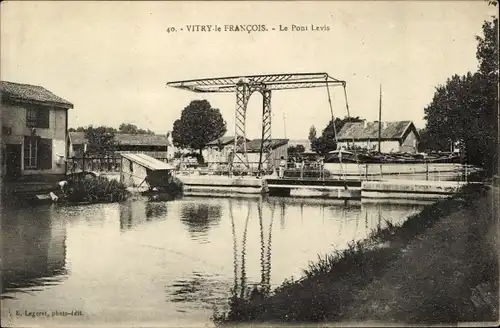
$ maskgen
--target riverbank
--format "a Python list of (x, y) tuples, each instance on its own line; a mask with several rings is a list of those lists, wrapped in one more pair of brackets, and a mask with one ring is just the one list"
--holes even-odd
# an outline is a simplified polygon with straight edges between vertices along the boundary
[(371, 321), (405, 323), (409, 324), (422, 323), (432, 324), (477, 321), (498, 321), (498, 218), (493, 215), (498, 212), (498, 204), (493, 204), (493, 191), (484, 187), (471, 185), (463, 188), (459, 194), (426, 207), (422, 212), (410, 218), (400, 226), (387, 225), (384, 229), (375, 230), (368, 239), (351, 245), (344, 251), (322, 257), (305, 270), (305, 278), (298, 281), (288, 281), (268, 295), (265, 290), (250, 292), (243, 299), (234, 296), (231, 300), (228, 314), (214, 314), (214, 321), (220, 324), (251, 323), (284, 323), (326, 322), (351, 323)]

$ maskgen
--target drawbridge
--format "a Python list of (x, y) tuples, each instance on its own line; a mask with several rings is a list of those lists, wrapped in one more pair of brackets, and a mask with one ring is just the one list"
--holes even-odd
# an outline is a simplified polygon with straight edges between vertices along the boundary
[[(275, 74), (206, 78), (200, 79), (168, 82), (167, 86), (198, 93), (231, 93), (236, 94), (234, 148), (230, 166), (232, 168), (236, 159), (248, 169), (250, 168), (247, 151), (246, 124), (247, 105), (252, 94), (258, 92), (263, 96), (262, 111), (262, 123), (261, 140), (258, 169), (260, 175), (264, 164), (268, 165), (271, 157), (271, 113), (271, 92), (276, 91), (326, 87), (332, 122), (335, 119), (331, 102), (330, 87), (343, 87), (346, 107), (348, 116), (350, 116), (346, 89), (346, 82), (332, 77), (325, 73), (290, 73), (288, 74)], [(337, 134), (335, 130), (335, 139)]]

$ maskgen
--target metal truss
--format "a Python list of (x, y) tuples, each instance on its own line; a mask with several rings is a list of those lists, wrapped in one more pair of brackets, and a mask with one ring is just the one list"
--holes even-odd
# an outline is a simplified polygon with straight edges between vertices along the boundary
[(236, 92), (237, 84), (241, 81), (250, 85), (259, 84), (265, 84), (268, 90), (275, 90), (298, 89), (307, 88), (324, 87), (326, 81), (330, 85), (341, 85), (345, 86), (346, 82), (331, 77), (326, 73), (292, 73), (288, 74), (251, 75), (245, 76), (224, 77), (216, 78), (205, 78), (193, 80), (189, 80), (168, 82), (167, 86), (173, 87), (200, 93)]
[(232, 164), (237, 160), (247, 168), (251, 167), (248, 159), (246, 137), (246, 112), (248, 103), (251, 96), (254, 92), (262, 93), (263, 99), (262, 122), (261, 144), (258, 169), (260, 173), (263, 169), (263, 164), (269, 164), (271, 153), (271, 91), (276, 90), (284, 90), (325, 87), (329, 90), (329, 86), (343, 86), (346, 99), (346, 106), (348, 110), (347, 95), (345, 91), (346, 82), (331, 77), (326, 73), (290, 73), (288, 74), (274, 74), (208, 78), (189, 80), (168, 82), (167, 86), (199, 93), (236, 93), (235, 126), (234, 157), (232, 156)]

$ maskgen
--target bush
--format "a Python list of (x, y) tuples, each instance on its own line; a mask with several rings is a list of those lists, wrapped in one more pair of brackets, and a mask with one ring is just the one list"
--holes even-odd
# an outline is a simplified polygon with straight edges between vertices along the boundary
[(65, 198), (68, 202), (118, 202), (127, 199), (130, 193), (128, 191), (125, 185), (118, 181), (114, 180), (110, 180), (104, 177), (98, 177), (90, 179), (76, 179), (70, 182), (67, 187), (64, 194)]
[(167, 186), (163, 188), (163, 191), (171, 194), (175, 196), (180, 195), (183, 193), (184, 186), (181, 180), (178, 178), (174, 176), (169, 182)]
[(203, 155), (197, 152), (192, 152), (184, 155), (185, 158), (190, 157), (196, 158), (198, 164), (204, 164), (205, 162)]

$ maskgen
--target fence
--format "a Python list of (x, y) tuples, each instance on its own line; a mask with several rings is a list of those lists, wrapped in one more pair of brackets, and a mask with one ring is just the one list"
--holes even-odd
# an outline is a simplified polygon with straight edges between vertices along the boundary
[[(284, 174), (284, 178), (297, 178), (328, 179), (341, 180), (345, 179), (368, 180), (394, 179), (444, 181), (467, 181), (467, 176), (478, 171), (474, 167), (459, 164), (445, 163), (380, 164), (334, 163), (321, 164), (317, 162), (308, 162), (302, 167), (302, 163), (288, 163)], [(269, 175), (277, 173), (278, 169), (273, 167), (259, 173), (258, 162), (251, 162), (249, 168), (239, 162), (231, 166), (228, 162), (215, 162), (199, 165), (187, 162), (180, 162), (178, 159), (170, 162), (176, 167), (176, 174), (185, 175), (209, 175), (232, 176), (250, 176)], [(85, 171), (105, 172), (120, 172), (121, 157), (110, 157), (88, 158), (71, 158), (68, 162), (68, 172)], [(156, 157), (157, 159), (168, 163), (167, 157)]]
[[(231, 165), (227, 162), (210, 162), (210, 163), (199, 165), (195, 167), (186, 167), (181, 163), (178, 169), (176, 170), (177, 174), (186, 175), (190, 175), (194, 174), (199, 175), (209, 175), (232, 176), (250, 176), (269, 175), (274, 172), (274, 168), (269, 168), (259, 171), (258, 166), (259, 162), (249, 162), (249, 169), (244, 164), (240, 163), (235, 163)], [(189, 166), (189, 162), (188, 164), (185, 166)]]
[[(76, 157), (68, 159), (68, 171), (71, 172), (83, 171), (106, 172), (120, 172), (121, 166), (121, 157), (81, 157), (77, 158)], [(156, 159), (167, 162), (167, 157), (156, 157)]]

